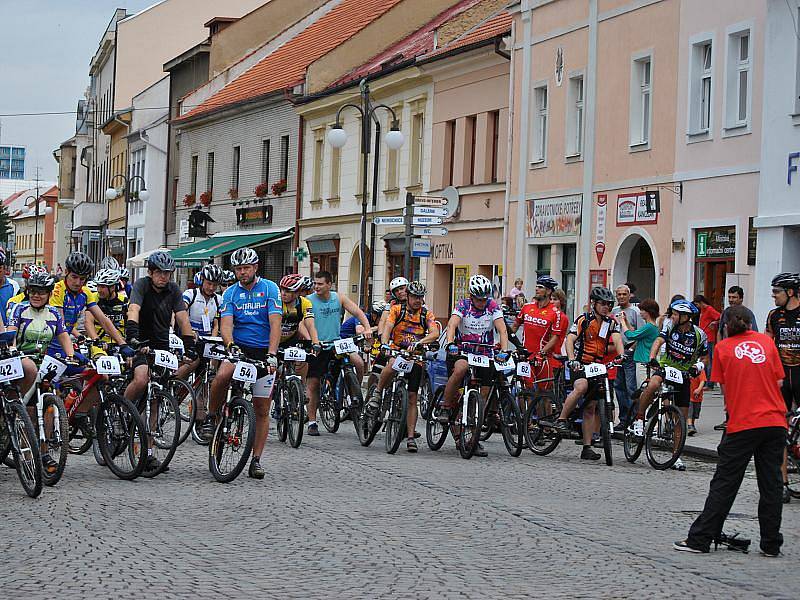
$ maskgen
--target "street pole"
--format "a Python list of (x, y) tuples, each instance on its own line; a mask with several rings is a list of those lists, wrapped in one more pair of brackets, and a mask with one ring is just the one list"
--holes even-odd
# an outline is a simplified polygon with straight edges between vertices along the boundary
[(130, 179), (126, 177), (124, 192), (124, 206), (125, 210), (124, 229), (124, 233), (123, 238), (124, 242), (123, 255), (123, 267), (127, 261), (128, 253), (128, 221), (129, 215), (130, 183)]
[(359, 287), (359, 304), (363, 307), (367, 307), (365, 279), (366, 274), (367, 234), (366, 230), (367, 222), (367, 209), (368, 167), (370, 147), (371, 119), (369, 93), (369, 87), (364, 79), (360, 85), (362, 105), (362, 138), (361, 142), (362, 164), (362, 200), (360, 258)]
[(39, 198), (37, 197), (35, 204), (35, 224), (34, 247), (34, 265), (37, 264), (38, 250), (38, 221), (40, 212), (39, 211)]
[(413, 227), (413, 216), (414, 196), (411, 192), (407, 192), (405, 205), (406, 209), (405, 224), (405, 255), (404, 260), (405, 264), (406, 278), (410, 281), (414, 279), (413, 268), (411, 264), (412, 259)]
[[(375, 118), (375, 136), (374, 141), (375, 147), (373, 163), (372, 209), (373, 217), (377, 210), (378, 188), (379, 166), (380, 137), (381, 133), (380, 121)], [(370, 233), (370, 246), (369, 268), (367, 273), (366, 300), (363, 306), (368, 309), (371, 302), (371, 298), (374, 291), (374, 267), (376, 236), (377, 227), (373, 220)]]

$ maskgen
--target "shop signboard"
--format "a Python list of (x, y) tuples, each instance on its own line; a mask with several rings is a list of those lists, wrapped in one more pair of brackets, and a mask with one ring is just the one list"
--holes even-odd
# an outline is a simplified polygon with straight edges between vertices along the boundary
[(451, 305), (455, 306), (456, 302), (463, 298), (468, 297), (468, 283), (470, 276), (470, 265), (453, 265), (453, 285), (452, 289), (453, 293), (451, 300)]
[(571, 236), (575, 236), (579, 234), (581, 219), (581, 195), (563, 197), (529, 200), (527, 204), (527, 213), (526, 233), (529, 238), (541, 238)]
[[(638, 193), (636, 194), (620, 194), (617, 198), (617, 209), (616, 224), (618, 227), (623, 226), (656, 224), (658, 220), (658, 212), (648, 210), (648, 197), (647, 193)], [(651, 197), (650, 204), (650, 208), (656, 208), (654, 200)]]
[(726, 260), (735, 258), (736, 250), (736, 236), (735, 227), (728, 227), (724, 228), (719, 228), (696, 231), (696, 242), (695, 249), (697, 258), (716, 259)]

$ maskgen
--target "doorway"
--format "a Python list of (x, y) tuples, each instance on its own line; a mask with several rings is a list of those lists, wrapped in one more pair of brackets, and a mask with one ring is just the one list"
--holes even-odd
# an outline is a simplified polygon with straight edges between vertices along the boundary
[(701, 294), (705, 296), (713, 307), (720, 311), (724, 308), (725, 291), (726, 277), (727, 273), (734, 272), (734, 260), (697, 260), (695, 272), (695, 294)]
[(656, 288), (655, 263), (652, 248), (645, 238), (637, 234), (631, 234), (621, 244), (617, 253), (613, 270), (613, 287), (626, 283), (635, 287), (635, 296), (641, 300), (648, 298), (656, 298)]

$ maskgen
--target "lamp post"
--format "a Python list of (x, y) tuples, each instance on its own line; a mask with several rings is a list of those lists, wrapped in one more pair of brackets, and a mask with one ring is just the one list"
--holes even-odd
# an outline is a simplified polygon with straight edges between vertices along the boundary
[[(369, 87), (365, 78), (359, 84), (361, 100), (360, 105), (351, 103), (341, 106), (337, 111), (335, 123), (328, 132), (327, 137), (329, 143), (335, 148), (342, 148), (347, 140), (347, 135), (341, 124), (341, 114), (344, 109), (351, 108), (358, 112), (361, 116), (361, 147), (362, 171), (361, 192), (362, 196), (360, 258), (360, 302), (361, 306), (367, 306), (369, 302), (366, 277), (368, 272), (366, 267), (367, 239), (366, 227), (367, 223), (368, 187), (368, 175), (369, 155), (371, 151), (371, 139), (372, 123), (374, 119), (378, 136), (376, 136), (375, 161), (377, 165), (379, 153), (379, 142), (380, 123), (375, 114), (378, 109), (384, 109), (390, 114), (392, 120), (390, 129), (385, 138), (387, 146), (392, 150), (398, 150), (404, 144), (404, 137), (399, 128), (399, 122), (393, 109), (383, 104), (372, 105)], [(376, 206), (377, 198), (377, 169), (375, 169), (373, 185), (373, 206)], [(373, 246), (369, 272), (371, 274), (375, 250)]]
[[(29, 206), (28, 200), (32, 200), (34, 205), (34, 217), (35, 215), (34, 226), (35, 230), (34, 237), (34, 258), (33, 263), (37, 265), (38, 253), (38, 220), (40, 216), (40, 207), (39, 209), (40, 201), (39, 203), (40, 197), (29, 195), (24, 200), (26, 207)], [(52, 207), (46, 205), (44, 213), (46, 215), (52, 213)]]
[(134, 175), (129, 177), (121, 173), (112, 177), (111, 182), (112, 185), (118, 178), (122, 178), (124, 185), (122, 190), (118, 190), (113, 187), (109, 187), (105, 192), (105, 199), (110, 202), (116, 199), (122, 195), (125, 203), (124, 244), (123, 261), (127, 261), (128, 249), (128, 222), (129, 204), (132, 199), (130, 187), (133, 181), (141, 181), (141, 189), (136, 191), (138, 200), (147, 201), (149, 198), (149, 193), (146, 188), (146, 183), (143, 177), (139, 175)]

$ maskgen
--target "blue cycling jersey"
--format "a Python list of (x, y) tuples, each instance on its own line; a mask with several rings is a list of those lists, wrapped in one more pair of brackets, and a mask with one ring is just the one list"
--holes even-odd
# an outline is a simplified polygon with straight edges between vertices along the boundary
[(283, 310), (278, 286), (273, 282), (266, 279), (258, 278), (250, 291), (246, 289), (238, 282), (230, 287), (224, 292), (220, 315), (224, 317), (229, 316), (233, 317), (233, 339), (236, 344), (250, 347), (267, 348), (269, 344), (270, 332), (269, 316), (274, 314), (282, 315)]

